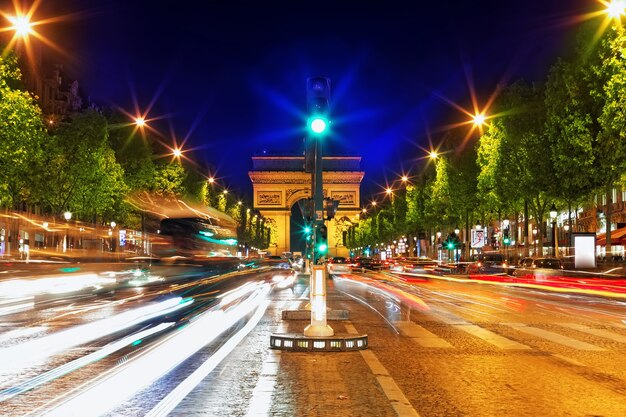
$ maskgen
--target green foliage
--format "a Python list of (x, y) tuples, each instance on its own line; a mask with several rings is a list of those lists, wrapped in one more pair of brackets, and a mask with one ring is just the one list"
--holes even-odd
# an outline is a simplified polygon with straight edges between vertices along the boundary
[(577, 202), (584, 201), (594, 190), (594, 179), (597, 174), (593, 149), (595, 138), (593, 118), (584, 103), (589, 103), (579, 66), (560, 60), (551, 69), (546, 88), (546, 132), (550, 140), (550, 148), (554, 174), (556, 180), (559, 185), (556, 189), (556, 195), (566, 201)]
[(31, 202), (38, 197), (33, 195), (33, 187), (37, 180), (33, 175), (33, 167), (39, 166), (42, 155), (42, 145), (45, 139), (45, 132), (41, 117), (41, 112), (31, 96), (26, 92), (16, 89), (15, 85), (19, 83), (21, 75), (13, 55), (0, 56), (0, 206), (11, 207), (18, 207), (23, 204)]
[(165, 161), (160, 161), (155, 164), (155, 170), (154, 187), (153, 191), (158, 195), (169, 196), (182, 196), (185, 191), (183, 184), (187, 174), (183, 167), (180, 163), (176, 162), (169, 163)]

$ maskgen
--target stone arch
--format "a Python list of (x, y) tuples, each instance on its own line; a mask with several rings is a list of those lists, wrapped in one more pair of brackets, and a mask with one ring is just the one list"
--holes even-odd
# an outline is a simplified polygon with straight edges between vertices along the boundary
[[(271, 242), (270, 249), (273, 254), (280, 254), (286, 251), (290, 251), (290, 220), (292, 207), (300, 200), (311, 197), (311, 173), (304, 172), (304, 156), (299, 156), (252, 156), (253, 170), (248, 173), (253, 185), (254, 200), (253, 205), (264, 217), (272, 220), (276, 227), (275, 240)], [(340, 201), (336, 218), (346, 217), (355, 221), (360, 210), (360, 184), (364, 175), (359, 169), (361, 157), (323, 157), (323, 192), (325, 197), (329, 197)], [(332, 220), (328, 222), (329, 256), (348, 256), (348, 251), (342, 244), (341, 239), (337, 239), (336, 221)]]
[[(288, 190), (286, 201), (286, 207), (290, 210), (299, 201), (311, 197), (311, 192), (310, 188), (307, 189), (303, 188), (302, 189), (292, 190)], [(291, 191), (291, 193), (288, 192)]]

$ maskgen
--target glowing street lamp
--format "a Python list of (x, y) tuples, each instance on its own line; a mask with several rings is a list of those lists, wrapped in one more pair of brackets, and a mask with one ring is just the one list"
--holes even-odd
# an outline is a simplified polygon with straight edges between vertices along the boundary
[(141, 128), (145, 126), (146, 125), (146, 121), (145, 118), (140, 116), (135, 118), (135, 123), (137, 127)]
[(385, 191), (387, 195), (391, 195), (393, 192), (393, 190), (392, 189), (388, 187)]
[(484, 125), (486, 118), (484, 114), (482, 113), (478, 113), (480, 114), (477, 114), (472, 117), (474, 125), (474, 126), (479, 127), (480, 127), (483, 125)]
[(208, 180), (209, 183), (212, 184), (216, 181), (215, 180), (213, 177), (209, 177)]
[(33, 26), (28, 17), (29, 16), (19, 15), (18, 16), (8, 17), (8, 20), (14, 25), (9, 28), (15, 31), (16, 36), (24, 38), (33, 33), (32, 26)]
[(405, 175), (404, 174), (401, 178), (401, 181), (405, 183), (408, 181), (408, 177)]
[(432, 161), (433, 160), (437, 159), (439, 155), (438, 155), (437, 151), (433, 150), (431, 152), (430, 150), (429, 157)]
[(175, 158), (180, 158), (182, 155), (182, 151), (180, 149), (176, 148), (172, 150), (172, 152)]
[(625, 14), (626, 10), (626, 2), (623, 0), (611, 0), (606, 6), (606, 13), (612, 18), (618, 19)]
[[(69, 245), (68, 246), (69, 241), (67, 233), (67, 230), (66, 232), (63, 239), (63, 248), (62, 246), (63, 252), (66, 252)], [(65, 211), (67, 212), (64, 212), (63, 216), (67, 223), (71, 219), (72, 215), (73, 214), (69, 211)]]

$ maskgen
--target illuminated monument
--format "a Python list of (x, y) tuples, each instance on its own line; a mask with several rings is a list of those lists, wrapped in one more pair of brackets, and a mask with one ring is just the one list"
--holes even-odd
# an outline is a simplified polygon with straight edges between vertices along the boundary
[[(291, 250), (290, 224), (292, 207), (300, 201), (311, 197), (312, 174), (304, 171), (304, 156), (252, 156), (253, 169), (248, 173), (253, 185), (254, 206), (265, 218), (269, 219), (273, 230), (270, 250), (274, 255)], [(360, 185), (365, 173), (360, 168), (361, 157), (345, 157), (323, 156), (323, 193), (325, 197), (341, 201), (334, 219), (328, 222), (328, 256), (348, 256), (349, 252), (343, 243), (343, 233), (351, 223), (355, 222), (360, 211)]]

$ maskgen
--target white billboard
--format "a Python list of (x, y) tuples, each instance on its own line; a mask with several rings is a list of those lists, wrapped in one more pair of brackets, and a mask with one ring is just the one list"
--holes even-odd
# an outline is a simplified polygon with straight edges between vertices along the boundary
[(471, 248), (481, 248), (486, 245), (486, 230), (480, 229), (481, 230), (475, 229), (471, 229)]
[(574, 240), (575, 260), (575, 268), (596, 268), (596, 258), (595, 254), (596, 244), (596, 237), (595, 233), (575, 233), (573, 236)]

